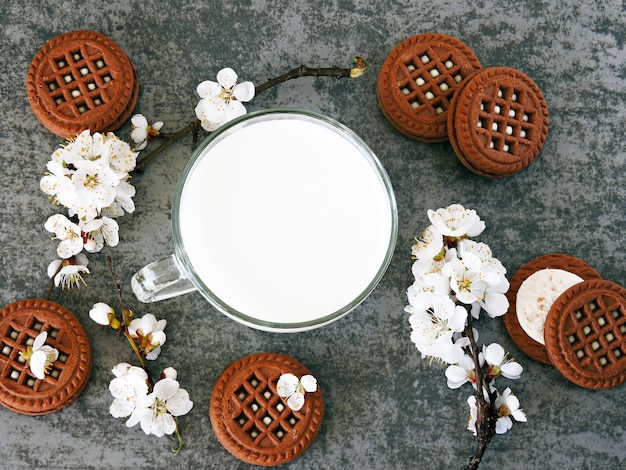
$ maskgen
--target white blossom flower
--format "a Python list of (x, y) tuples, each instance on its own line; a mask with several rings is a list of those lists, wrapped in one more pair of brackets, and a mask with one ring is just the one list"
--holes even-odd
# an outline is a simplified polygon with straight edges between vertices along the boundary
[[(481, 402), (489, 408), (479, 413), (477, 395), (470, 396), (467, 401), (470, 408), (468, 429), (477, 436), (477, 426), (484, 426), (486, 418), (496, 413), (495, 433), (505, 433), (512, 425), (512, 418), (524, 422), (526, 417), (517, 400), (508, 387), (501, 396), (493, 384), (499, 375), (511, 379), (519, 378), (523, 370), (517, 362), (508, 359), (503, 348), (495, 342), (477, 352), (478, 333), (474, 327), (468, 332), (468, 315), (477, 318), (482, 309), (492, 318), (505, 314), (509, 305), (505, 294), (509, 288), (509, 282), (506, 277), (506, 270), (500, 261), (493, 257), (491, 249), (485, 244), (467, 238), (480, 234), (486, 226), (474, 211), (457, 204), (443, 209), (427, 212), (432, 224), (415, 243), (412, 248), (412, 254), (415, 260), (411, 269), (415, 280), (407, 290), (408, 304), (404, 310), (410, 314), (411, 339), (424, 357), (430, 357), (449, 365), (445, 372), (448, 387), (455, 389), (469, 382), (477, 390), (482, 390)], [(476, 380), (482, 375), (480, 385)]]
[(470, 408), (470, 417), (469, 417), (467, 429), (472, 432), (476, 437), (477, 431), (476, 426), (478, 413), (476, 396), (472, 395), (472, 396), (468, 397), (467, 402)]
[(134, 150), (143, 150), (147, 145), (148, 141), (158, 136), (160, 131), (164, 124), (163, 122), (159, 121), (152, 124), (149, 124), (148, 120), (141, 114), (136, 114), (131, 119), (131, 138), (136, 145)]
[(100, 156), (102, 152), (104, 140), (103, 135), (97, 132), (91, 135), (90, 130), (84, 130), (74, 139), (69, 139), (66, 145), (62, 146), (53, 153), (51, 159), (67, 166), (73, 166), (76, 161), (85, 160), (97, 160)]
[(431, 258), (424, 258), (413, 263), (412, 269), (415, 279), (414, 283), (408, 288), (407, 293), (408, 299), (411, 306), (421, 310), (427, 310), (432, 307), (433, 299), (436, 297), (449, 296), (450, 288), (449, 280), (441, 274), (441, 269), (445, 264), (442, 259), (438, 261)]
[(488, 377), (493, 379), (501, 375), (510, 379), (518, 379), (521, 375), (523, 371), (523, 367), (518, 363), (512, 359), (508, 359), (505, 350), (497, 343), (493, 343), (483, 349), (484, 358), (489, 365), (488, 370)]
[(86, 222), (80, 221), (78, 225), (84, 235), (84, 248), (90, 252), (100, 252), (105, 245), (112, 246), (116, 246), (119, 242), (119, 224), (113, 219), (105, 216), (101, 216)]
[[(102, 134), (96, 132), (92, 136), (87, 129), (79, 134), (75, 140), (69, 140), (66, 145), (56, 150), (47, 165), (48, 172), (40, 181), (40, 188), (57, 202), (66, 207), (71, 215), (78, 215), (79, 219), (87, 221), (97, 217), (104, 210), (109, 208), (116, 209), (122, 205), (127, 212), (133, 212), (134, 206), (131, 199), (134, 195), (134, 188), (127, 183), (128, 173), (135, 168), (137, 153), (132, 151), (131, 147), (112, 133)], [(112, 210), (109, 214), (121, 215), (125, 212)], [(123, 188), (117, 188), (124, 182)]]
[(69, 290), (73, 287), (80, 288), (81, 283), (86, 284), (81, 274), (90, 272), (87, 266), (89, 262), (86, 256), (82, 253), (78, 253), (66, 259), (58, 259), (54, 260), (48, 265), (47, 272), (49, 277), (54, 279), (55, 286), (59, 286), (63, 289), (67, 288)]
[(106, 326), (110, 325), (112, 317), (114, 317), (115, 313), (112, 307), (107, 304), (103, 302), (97, 302), (92, 308), (89, 312), (89, 315), (92, 320), (101, 325)]
[(26, 362), (34, 376), (38, 379), (44, 379), (45, 376), (49, 371), (52, 365), (57, 359), (59, 354), (57, 349), (45, 344), (47, 337), (47, 332), (43, 331), (35, 338), (32, 346), (28, 346), (25, 352), (20, 351), (20, 355), (26, 360)]
[(466, 209), (461, 204), (453, 204), (447, 207), (439, 209), (436, 211), (428, 210), (428, 216), (430, 221), (440, 232), (444, 236), (456, 238), (461, 238), (467, 236), (477, 236), (485, 229), (485, 223), (479, 217), (474, 210)]
[(437, 297), (448, 297), (450, 294), (450, 281), (448, 275), (447, 277), (442, 269), (446, 265), (441, 262), (433, 261), (428, 268), (423, 269), (416, 277), (416, 281), (421, 280), (428, 289), (430, 291)]
[(130, 363), (122, 362), (123, 363), (118, 363), (111, 371), (116, 377), (120, 377), (120, 376), (125, 374), (129, 371), (132, 366)]
[[(476, 371), (473, 358), (467, 354), (460, 357), (458, 363), (448, 366), (445, 372), (447, 379), (447, 384), (449, 388), (454, 389), (461, 387), (464, 383), (470, 382), (476, 388)], [(483, 366), (484, 360), (482, 352), (479, 356), (479, 365)]]
[(424, 357), (433, 357), (449, 364), (457, 363), (463, 354), (462, 348), (454, 343), (454, 334), (464, 331), (467, 315), (467, 311), (464, 307), (457, 305), (448, 297), (434, 297), (432, 311), (416, 311), (408, 318), (412, 329), (411, 339)]
[(283, 398), (287, 398), (287, 405), (292, 409), (296, 411), (301, 409), (305, 402), (305, 392), (315, 392), (317, 389), (317, 380), (310, 374), (304, 375), (299, 379), (293, 374), (287, 373), (280, 376), (276, 386), (277, 394)]
[(116, 174), (120, 180), (124, 179), (128, 173), (135, 169), (138, 152), (134, 152), (128, 143), (120, 139), (114, 133), (110, 132), (105, 135), (105, 139), (103, 143), (102, 155), (102, 159), (106, 159), (108, 165)]
[(115, 197), (113, 202), (110, 206), (106, 207), (101, 210), (101, 215), (113, 218), (117, 218), (127, 213), (132, 213), (136, 209), (132, 199), (135, 195), (136, 191), (134, 187), (126, 180), (120, 180), (119, 184), (115, 188)]
[(54, 199), (53, 202), (58, 203), (66, 207), (72, 207), (75, 203), (76, 192), (73, 184), (71, 178), (73, 171), (70, 171), (64, 163), (51, 160), (46, 165), (48, 172), (40, 179), (40, 189), (45, 193)]
[(422, 235), (419, 239), (418, 238), (412, 248), (412, 255), (417, 259), (425, 258), (430, 260), (440, 256), (444, 246), (443, 236), (436, 226), (432, 225), (425, 229)]
[[(100, 161), (82, 160), (74, 163), (76, 170), (72, 177), (72, 181), (76, 188), (77, 195), (84, 206), (93, 206), (98, 211), (112, 204), (115, 198), (115, 188), (119, 183), (119, 178), (108, 164), (104, 164)], [(83, 218), (82, 214), (79, 213), (79, 217)]]
[(124, 418), (129, 416), (134, 412), (138, 402), (148, 394), (148, 387), (147, 383), (148, 377), (146, 371), (140, 367), (132, 366), (126, 363), (119, 363), (112, 371), (116, 377), (112, 379), (109, 385), (109, 389), (114, 398), (114, 400), (110, 406), (110, 414), (117, 418)]
[(174, 417), (183, 415), (189, 412), (193, 406), (193, 402), (189, 399), (189, 395), (186, 390), (179, 388), (179, 384), (176, 380), (169, 378), (163, 378), (155, 384), (152, 392), (146, 396), (139, 399), (137, 405), (126, 424), (130, 428), (139, 422), (146, 435), (153, 434), (160, 437), (166, 434), (172, 434), (176, 429), (176, 422)]
[(458, 252), (462, 257), (467, 253), (471, 253), (479, 258), (481, 262), (481, 275), (483, 279), (487, 284), (482, 298), (478, 299), (478, 305), (476, 309), (480, 308), (484, 309), (491, 318), (504, 315), (508, 311), (509, 303), (505, 295), (509, 288), (509, 282), (506, 276), (506, 270), (500, 261), (493, 257), (490, 248), (485, 244), (465, 239), (458, 242)]
[(519, 401), (516, 396), (512, 393), (511, 389), (507, 387), (502, 394), (497, 397), (495, 401), (495, 405), (498, 416), (496, 423), (496, 434), (503, 434), (511, 428), (513, 424), (511, 417), (520, 422), (526, 422), (527, 420), (525, 413), (520, 407)]
[(409, 303), (405, 310), (409, 313), (413, 313), (413, 311), (426, 311), (432, 308), (434, 299), (437, 295), (434, 287), (427, 284), (420, 278), (416, 278), (412, 285), (407, 290), (407, 296)]
[[(487, 285), (481, 270), (482, 263), (478, 257), (472, 253), (466, 252), (461, 259), (455, 256), (442, 268), (442, 273), (450, 279), (450, 286), (454, 292), (458, 300), (463, 303), (468, 305), (481, 300), (484, 296)], [(451, 249), (449, 253), (454, 252)]]
[(57, 248), (57, 253), (61, 258), (66, 259), (81, 252), (84, 246), (81, 231), (78, 225), (72, 222), (65, 216), (61, 214), (56, 214), (49, 217), (43, 226), (50, 232), (55, 233), (56, 237), (60, 242)]
[(246, 114), (246, 109), (242, 103), (250, 101), (254, 97), (255, 91), (254, 83), (247, 81), (248, 82), (237, 83), (237, 75), (232, 68), (224, 68), (217, 73), (217, 82), (207, 80), (200, 83), (197, 88), (197, 92), (201, 99), (195, 108), (196, 116), (200, 121), (203, 128), (208, 131), (213, 131), (225, 123), (239, 116)]
[(155, 360), (161, 352), (161, 346), (166, 342), (166, 335), (163, 331), (167, 323), (165, 319), (159, 320), (152, 314), (147, 314), (142, 317), (133, 319), (128, 326), (128, 332), (131, 337), (138, 340), (139, 348), (145, 355), (146, 359), (151, 360)]
[(488, 287), (485, 291), (483, 298), (479, 300), (479, 306), (492, 318), (498, 317), (504, 315), (508, 311), (509, 303), (507, 298), (504, 292), (498, 292), (493, 289)]

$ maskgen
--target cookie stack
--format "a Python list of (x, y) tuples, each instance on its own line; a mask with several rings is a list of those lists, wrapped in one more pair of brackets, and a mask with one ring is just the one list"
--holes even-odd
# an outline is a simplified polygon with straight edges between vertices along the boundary
[(626, 381), (626, 288), (604, 279), (592, 268), (583, 261), (571, 256), (560, 254), (553, 254), (537, 258), (523, 265), (512, 277), (508, 296), (510, 307), (504, 318), (505, 325), (512, 339), (529, 357), (546, 364), (553, 364), (569, 381), (586, 388), (599, 389), (617, 386)]
[(483, 68), (473, 51), (458, 39), (442, 34), (421, 34), (407, 39), (396, 46), (385, 60), (380, 72), (377, 85), (378, 98), (382, 112), (396, 129), (408, 137), (425, 142), (438, 142), (449, 140), (459, 160), (474, 173), (491, 178), (499, 178), (513, 175), (527, 167), (539, 153), (547, 137), (548, 125), (547, 105), (540, 89), (532, 80), (521, 72), (509, 67), (493, 67)]
[(93, 133), (113, 131), (119, 128), (130, 116), (138, 99), (138, 81), (134, 66), (120, 47), (108, 37), (92, 31), (74, 31), (57, 36), (44, 45), (31, 62), (27, 76), (27, 94), (33, 112), (37, 118), (48, 130), (63, 138), (75, 138), (82, 130), (89, 130)]

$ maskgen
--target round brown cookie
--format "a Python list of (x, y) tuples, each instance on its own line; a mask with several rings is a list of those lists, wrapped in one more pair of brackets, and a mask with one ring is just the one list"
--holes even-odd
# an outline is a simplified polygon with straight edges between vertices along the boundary
[(454, 95), (447, 115), (449, 138), (452, 146), (459, 160), (469, 169), (475, 173), (485, 177), (496, 178), (511, 176), (527, 167), (539, 153), (547, 137), (548, 129), (548, 108), (542, 92), (532, 80), (521, 72), (508, 67), (489, 67), (479, 70), (462, 83)]
[(576, 284), (561, 295), (553, 305), (548, 315), (545, 327), (546, 348), (551, 359), (557, 369), (568, 379), (574, 383), (585, 388), (598, 389), (613, 387), (626, 381), (626, 288), (609, 281), (595, 279)]
[(518, 347), (531, 358), (545, 364), (552, 364), (545, 346), (529, 336), (521, 325), (517, 314), (517, 294), (523, 282), (536, 272), (545, 269), (560, 269), (575, 274), (584, 280), (602, 278), (591, 266), (579, 259), (565, 254), (548, 254), (534, 259), (520, 267), (510, 280), (510, 286), (507, 295), (509, 303), (509, 309), (503, 319), (510, 336)]
[[(56, 411), (68, 405), (82, 392), (88, 381), (92, 366), (92, 357), (90, 344), (85, 331), (75, 316), (63, 306), (47, 300), (37, 299), (26, 299), (5, 306), (0, 313), (0, 403), (11, 410), (28, 415), (40, 415)], [(26, 350), (36, 337), (43, 331), (47, 332), (46, 344), (58, 350), (59, 356), (43, 379), (37, 379), (19, 353)]]
[(393, 49), (383, 64), (378, 78), (377, 87), (378, 100), (383, 114), (398, 131), (413, 139), (426, 142), (440, 142), (448, 139), (447, 118), (450, 101), (459, 83), (481, 67), (479, 60), (468, 46), (456, 38), (441, 34), (430, 33), (417, 35), (404, 40)]
[(74, 31), (57, 36), (44, 45), (34, 58), (28, 70), (26, 85), (29, 102), (36, 117), (50, 131), (64, 138), (73, 138), (82, 131), (89, 129), (92, 133), (114, 131), (128, 119), (134, 108), (138, 97), (138, 81), (135, 69), (130, 60), (120, 47), (108, 37), (92, 31)]
[(304, 406), (298, 411), (291, 410), (282, 398), (277, 394), (276, 385), (281, 374), (291, 373), (299, 377), (310, 373), (304, 366), (289, 356), (275, 353), (258, 353), (243, 358), (227, 366), (219, 377), (211, 396), (209, 412), (213, 429), (219, 441), (230, 453), (247, 463), (264, 466), (272, 466), (282, 464), (295, 458), (307, 449), (316, 437), (322, 423), (324, 407), (321, 391), (306, 393)]

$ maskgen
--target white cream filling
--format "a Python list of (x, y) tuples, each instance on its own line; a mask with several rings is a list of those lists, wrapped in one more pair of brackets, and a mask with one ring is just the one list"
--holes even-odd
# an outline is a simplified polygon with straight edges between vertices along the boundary
[(548, 268), (535, 272), (522, 282), (516, 297), (516, 310), (519, 323), (527, 335), (539, 343), (545, 345), (544, 334), (545, 321), (551, 307), (558, 297), (570, 287), (583, 281), (581, 277), (565, 270)]

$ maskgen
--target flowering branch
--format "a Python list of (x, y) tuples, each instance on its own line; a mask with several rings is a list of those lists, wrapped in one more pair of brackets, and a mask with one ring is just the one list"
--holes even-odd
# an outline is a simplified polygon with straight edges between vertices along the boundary
[[(139, 171), (143, 171), (147, 165), (151, 161), (172, 143), (190, 133), (196, 133), (201, 126), (210, 133), (226, 121), (219, 119), (214, 122), (216, 107), (224, 114), (232, 113), (227, 120), (246, 113), (240, 101), (249, 101), (255, 96), (272, 87), (289, 80), (307, 76), (317, 77), (324, 76), (339, 78), (357, 78), (363, 75), (369, 67), (361, 56), (356, 56), (354, 60), (354, 66), (350, 68), (316, 68), (302, 65), (255, 87), (251, 82), (237, 83), (237, 75), (230, 69), (222, 69), (218, 75), (218, 82), (203, 82), (198, 87), (198, 93), (203, 99), (196, 109), (197, 119), (179, 131), (172, 133), (162, 133), (157, 131), (154, 137), (158, 136), (165, 140), (159, 146), (139, 161), (136, 168)], [(207, 111), (201, 106), (207, 97), (211, 110)], [(142, 134), (142, 142), (136, 142), (142, 144), (146, 141)], [(207, 118), (207, 114), (214, 115)]]
[(153, 314), (147, 314), (140, 318), (135, 318), (132, 311), (123, 307), (122, 292), (113, 272), (110, 257), (107, 262), (118, 296), (121, 314), (117, 316), (114, 309), (102, 302), (96, 303), (88, 314), (99, 325), (108, 326), (121, 333), (127, 339), (140, 362), (141, 367), (136, 367), (124, 362), (118, 364), (111, 370), (115, 378), (111, 380), (109, 387), (114, 399), (109, 412), (115, 417), (127, 418), (126, 426), (131, 427), (139, 423), (146, 434), (153, 434), (159, 437), (174, 434), (179, 444), (172, 451), (177, 454), (182, 449), (182, 440), (178, 427), (177, 417), (188, 413), (194, 407), (187, 391), (179, 387), (176, 370), (170, 367), (164, 368), (156, 384), (153, 380), (146, 360), (156, 360), (166, 339), (164, 331), (166, 320), (157, 321)]
[[(52, 283), (63, 288), (79, 287), (84, 284), (83, 273), (89, 273), (87, 253), (97, 253), (107, 246), (116, 246), (119, 242), (119, 226), (116, 219), (125, 214), (133, 212), (135, 208), (133, 200), (135, 189), (129, 182), (130, 172), (134, 170), (138, 153), (112, 133), (101, 134), (97, 132), (92, 135), (89, 130), (85, 130), (74, 139), (70, 139), (53, 153), (46, 166), (47, 171), (40, 181), (40, 188), (55, 203), (66, 209), (67, 215), (58, 213), (49, 217), (43, 226), (46, 230), (54, 234), (53, 239), (58, 240), (57, 252), (58, 258), (49, 263), (47, 271)], [(46, 297), (50, 298), (51, 288)]]
[(473, 323), (484, 310), (490, 318), (499, 317), (508, 311), (508, 301), (505, 294), (509, 286), (504, 266), (493, 256), (488, 246), (469, 239), (483, 232), (485, 225), (475, 212), (456, 203), (446, 208), (427, 212), (431, 224), (412, 248), (412, 253), (415, 260), (412, 269), (415, 281), (407, 290), (409, 304), (404, 310), (410, 314), (409, 321), (412, 328), (411, 339), (424, 357), (429, 357), (448, 365), (445, 373), (448, 386), (454, 389), (470, 382), (476, 391), (467, 399), (470, 409), (468, 428), (477, 438), (477, 448), (466, 469), (477, 469), (490, 442), (495, 434), (503, 434), (513, 426), (512, 418), (523, 423), (527, 418), (519, 406), (519, 402), (508, 387), (500, 394), (495, 386), (495, 380), (501, 376), (510, 379), (518, 379), (523, 371), (522, 366), (507, 356), (503, 348), (495, 342), (479, 350)]
[[(476, 385), (476, 395), (477, 417), (476, 428), (478, 439), (477, 448), (474, 455), (470, 459), (467, 470), (473, 470), (478, 469), (483, 456), (496, 431), (497, 412), (494, 407), (495, 399), (494, 393), (489, 391), (489, 384), (485, 382), (485, 377), (480, 362), (478, 348), (474, 337), (472, 323), (472, 316), (468, 314), (468, 322), (464, 334), (469, 339), (470, 345), (469, 347), (474, 366)], [(485, 389), (489, 395), (489, 400), (484, 399)]]
[(134, 339), (129, 333), (128, 328), (132, 322), (133, 316), (132, 312), (124, 308), (123, 303), (121, 286), (118, 283), (112, 267), (112, 262), (110, 257), (107, 257), (107, 266), (118, 297), (120, 307), (121, 317), (119, 320), (116, 318), (110, 319), (108, 314), (107, 319), (113, 328), (120, 330), (129, 343), (135, 354), (140, 362), (142, 368), (146, 371), (149, 388), (153, 387), (153, 380), (145, 358)]

